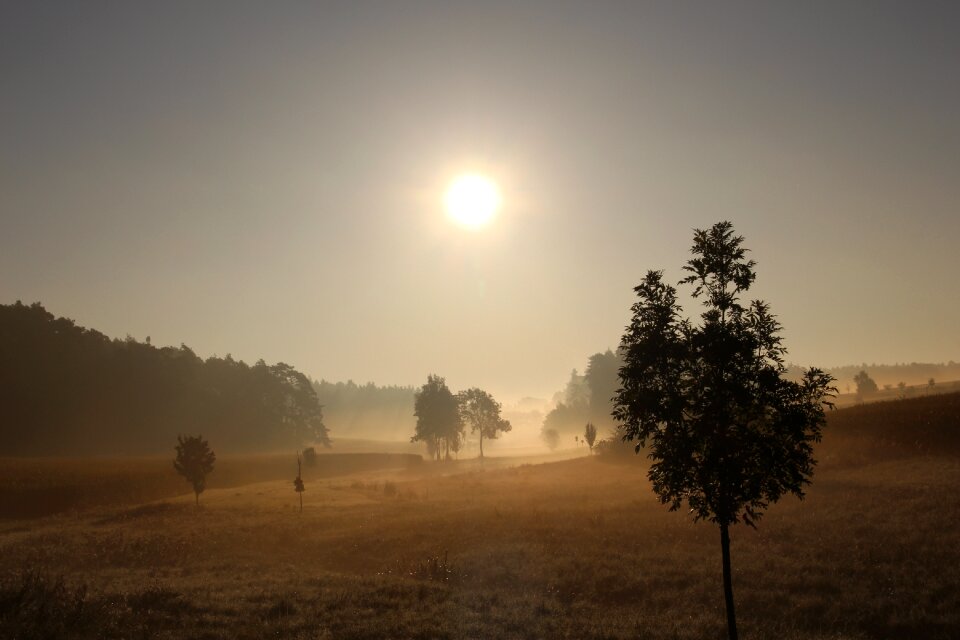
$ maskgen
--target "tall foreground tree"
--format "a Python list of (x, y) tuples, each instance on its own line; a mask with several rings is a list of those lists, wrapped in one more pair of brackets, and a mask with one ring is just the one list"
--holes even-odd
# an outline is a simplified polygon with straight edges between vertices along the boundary
[(624, 440), (637, 440), (636, 452), (646, 445), (652, 463), (648, 476), (661, 502), (676, 511), (686, 502), (696, 521), (709, 520), (720, 528), (723, 580), (729, 637), (736, 640), (737, 632), (732, 586), (729, 527), (740, 522), (754, 527), (766, 508), (788, 492), (802, 498), (815, 464), (811, 444), (820, 440), (825, 407), (832, 407), (833, 377), (817, 369), (808, 370), (799, 383), (783, 379), (785, 350), (779, 337), (780, 325), (762, 300), (743, 305), (739, 297), (755, 282), (754, 261), (746, 259), (746, 250), (729, 222), (719, 222), (708, 230), (694, 230), (693, 257), (684, 268), (689, 274), (680, 283), (693, 285), (692, 297), (702, 299), (705, 308), (697, 325), (682, 317), (675, 287), (664, 283), (662, 271), (650, 271), (635, 291), (639, 299), (632, 307), (633, 316), (620, 344), (624, 362), (619, 373), (621, 387), (616, 393), (613, 415), (623, 428)]
[(483, 438), (496, 439), (501, 432), (509, 432), (512, 428), (511, 423), (501, 417), (501, 404), (495, 400), (490, 394), (478, 388), (471, 388), (458, 394), (461, 415), (464, 422), (470, 427), (471, 433), (479, 431), (480, 458), (483, 458)]
[(457, 398), (449, 389), (442, 377), (431, 374), (420, 390), (415, 394), (414, 411), (417, 421), (414, 435), (410, 442), (420, 441), (426, 443), (429, 452), (438, 460), (443, 457), (449, 458), (451, 448), (458, 451), (463, 435), (463, 425)]

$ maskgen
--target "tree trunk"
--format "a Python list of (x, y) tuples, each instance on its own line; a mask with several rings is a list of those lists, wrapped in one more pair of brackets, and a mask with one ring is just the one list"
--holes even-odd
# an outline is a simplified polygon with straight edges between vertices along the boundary
[(199, 506), (199, 492), (196, 492), (195, 490), (195, 500), (196, 506)]
[(481, 428), (480, 433), (480, 457), (482, 460), (483, 456), (483, 432)]
[(730, 542), (728, 526), (725, 522), (720, 525), (721, 535), (723, 578), (724, 593), (725, 599), (729, 640), (738, 640), (738, 635), (736, 623), (733, 593), (732, 582), (730, 554)]

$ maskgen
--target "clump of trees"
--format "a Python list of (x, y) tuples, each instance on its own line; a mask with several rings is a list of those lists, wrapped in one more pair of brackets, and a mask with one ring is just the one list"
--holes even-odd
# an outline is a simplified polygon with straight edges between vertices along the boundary
[(416, 392), (414, 402), (414, 414), (417, 419), (415, 430), (410, 442), (423, 442), (427, 446), (428, 454), (437, 460), (450, 459), (450, 451), (458, 452), (464, 436), (464, 428), (457, 398), (447, 386), (443, 377), (430, 374), (425, 384)]
[(174, 465), (175, 470), (187, 480), (191, 485), (195, 494), (195, 502), (199, 506), (199, 495), (206, 489), (206, 478), (213, 470), (216, 458), (207, 441), (200, 436), (185, 436), (179, 435), (178, 442), (175, 448), (176, 454)]
[(573, 369), (565, 389), (554, 396), (555, 407), (545, 416), (541, 431), (554, 430), (561, 434), (579, 434), (584, 423), (588, 421), (603, 428), (612, 428), (614, 424), (611, 418), (613, 397), (619, 385), (617, 375), (623, 359), (617, 354), (609, 350), (593, 354), (589, 359), (583, 376)]
[(766, 303), (756, 300), (744, 305), (741, 298), (755, 280), (754, 261), (747, 259), (742, 237), (736, 235), (730, 222), (721, 222), (706, 230), (695, 230), (692, 257), (683, 268), (690, 274), (679, 282), (693, 286), (692, 296), (704, 302), (699, 324), (683, 317), (676, 288), (663, 281), (663, 271), (650, 271), (635, 289), (638, 298), (620, 347), (625, 361), (619, 372), (620, 388), (616, 394), (614, 416), (622, 426), (624, 439), (637, 441), (636, 452), (645, 446), (652, 463), (648, 475), (661, 502), (676, 510), (686, 503), (695, 520), (709, 520), (720, 528), (724, 593), (730, 639), (737, 638), (731, 567), (729, 528), (740, 522), (754, 527), (768, 506), (788, 492), (802, 498), (814, 467), (812, 443), (820, 440), (825, 412), (834, 391), (832, 377), (817, 369), (807, 370), (800, 382), (785, 379), (784, 350), (779, 334), (781, 327)]
[(202, 359), (186, 346), (158, 348), (146, 341), (111, 339), (96, 331), (78, 326), (71, 319), (55, 317), (39, 304), (0, 305), (0, 403), (4, 414), (0, 424), (0, 455), (154, 453), (166, 451), (178, 430), (203, 433), (233, 451), (297, 448), (307, 444), (331, 444), (320, 404), (309, 379), (288, 364), (269, 365), (261, 360), (251, 366), (230, 356)]
[(478, 388), (471, 388), (455, 395), (450, 390), (442, 377), (430, 374), (425, 384), (416, 392), (414, 400), (414, 414), (417, 419), (415, 432), (410, 442), (422, 442), (426, 444), (429, 456), (438, 460), (450, 458), (451, 452), (457, 453), (463, 445), (466, 435), (465, 427), (469, 426), (472, 433), (478, 433), (480, 444), (480, 457), (483, 458), (483, 438), (494, 439), (513, 428), (510, 422), (501, 417), (501, 405), (488, 393)]

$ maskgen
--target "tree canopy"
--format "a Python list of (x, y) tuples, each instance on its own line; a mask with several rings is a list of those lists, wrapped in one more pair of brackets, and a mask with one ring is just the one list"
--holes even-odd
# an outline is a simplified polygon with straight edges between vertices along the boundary
[(509, 432), (512, 428), (511, 423), (501, 417), (501, 404), (495, 400), (490, 394), (478, 388), (472, 388), (457, 394), (462, 419), (470, 427), (471, 433), (479, 433), (480, 457), (483, 457), (483, 438), (496, 439), (501, 432)]
[(286, 448), (315, 443), (329, 445), (329, 436), (313, 386), (304, 375), (285, 363), (268, 365), (261, 360), (252, 366), (228, 356), (201, 359), (187, 346), (159, 348), (132, 338), (111, 339), (97, 331), (80, 327), (68, 318), (56, 318), (38, 303), (27, 305), (19, 303), (0, 307), (0, 453), (18, 455), (34, 454), (153, 453), (164, 451), (178, 432), (202, 432), (218, 443), (218, 448), (236, 451)]
[(414, 414), (417, 418), (414, 436), (411, 438), (411, 442), (425, 442), (431, 456), (438, 459), (450, 457), (450, 451), (459, 451), (464, 433), (463, 424), (457, 398), (446, 385), (444, 378), (430, 373), (427, 381), (415, 395), (414, 406)]
[(856, 392), (858, 396), (864, 397), (876, 394), (879, 390), (877, 383), (873, 380), (865, 370), (862, 370), (853, 377), (854, 382), (856, 385)]
[(199, 502), (199, 495), (206, 489), (206, 476), (213, 471), (216, 458), (207, 441), (201, 436), (184, 436), (180, 435), (177, 440), (174, 469), (190, 483), (195, 493), (195, 498), (197, 505)]
[(608, 349), (604, 352), (598, 352), (589, 357), (587, 366), (583, 375), (578, 374), (577, 370), (573, 370), (564, 390), (554, 396), (555, 406), (545, 417), (541, 431), (554, 430), (561, 434), (579, 434), (587, 420), (604, 429), (611, 429), (615, 426), (611, 416), (613, 405), (613, 398), (619, 385), (618, 374), (622, 361), (619, 355)]
[(593, 449), (596, 441), (597, 435), (597, 430), (596, 426), (592, 423), (588, 422), (585, 426), (584, 433), (584, 440), (587, 444), (591, 453), (593, 453)]
[(788, 492), (801, 498), (814, 466), (812, 443), (819, 441), (832, 388), (832, 378), (818, 369), (809, 369), (799, 382), (785, 380), (784, 349), (779, 334), (781, 327), (767, 304), (759, 300), (743, 305), (739, 297), (755, 282), (754, 262), (747, 259), (742, 237), (735, 235), (730, 222), (721, 222), (706, 230), (695, 230), (692, 259), (683, 268), (689, 273), (680, 283), (694, 286), (692, 295), (705, 306), (698, 325), (683, 317), (675, 287), (664, 283), (662, 271), (649, 271), (635, 290), (638, 297), (620, 346), (624, 361), (619, 373), (620, 387), (616, 394), (614, 416), (622, 427), (624, 440), (635, 440), (638, 453), (644, 445), (652, 462), (648, 475), (661, 502), (675, 510), (686, 504), (696, 520), (708, 520), (720, 525), (724, 567), (724, 580), (731, 636), (736, 636), (729, 566), (729, 526), (741, 522), (754, 526), (767, 507)]

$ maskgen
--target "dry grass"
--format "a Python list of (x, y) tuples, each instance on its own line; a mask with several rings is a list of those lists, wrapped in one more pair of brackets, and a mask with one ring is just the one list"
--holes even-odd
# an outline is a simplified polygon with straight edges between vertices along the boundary
[[(684, 639), (725, 637), (717, 529), (664, 509), (651, 493), (642, 459), (613, 462), (595, 457), (526, 465), (502, 459), (386, 470), (391, 465), (345, 458), (305, 475), (304, 513), (299, 515), (289, 460), (265, 458), (222, 460), (218, 478), (196, 509), (166, 461), (20, 462), (2, 467), (0, 490), (11, 496), (39, 486), (48, 493), (72, 488), (85, 498), (53, 516), (0, 520), (0, 638), (643, 638)], [(742, 636), (747, 639), (960, 638), (960, 451), (956, 451), (957, 397), (866, 407), (834, 414), (819, 456), (823, 461), (806, 501), (787, 499), (772, 508), (756, 530), (737, 528), (733, 533), (734, 578)]]
[[(443, 475), (413, 471), (369, 472), (341, 478), (308, 481), (303, 515), (298, 515), (292, 484), (285, 480), (208, 490), (198, 510), (187, 496), (135, 506), (102, 506), (46, 518), (0, 522), (0, 628), (6, 637), (307, 638), (723, 638), (718, 536), (714, 528), (667, 511), (653, 499), (641, 465), (579, 460)], [(826, 467), (803, 503), (789, 500), (773, 508), (758, 530), (737, 529), (733, 536), (735, 586), (744, 638), (954, 638), (960, 636), (960, 540), (955, 523), (960, 521), (960, 461), (954, 458), (915, 457), (867, 465)]]
[[(172, 449), (169, 457), (140, 457), (101, 459), (81, 458), (0, 458), (0, 519), (37, 517), (107, 505), (132, 505), (177, 496), (189, 490), (189, 485), (172, 468)], [(213, 489), (243, 486), (251, 483), (290, 478), (296, 475), (295, 452), (287, 454), (239, 455), (218, 457), (214, 471), (208, 478), (208, 486)], [(308, 481), (367, 470), (419, 467), (422, 462), (420, 456), (405, 454), (348, 453), (320, 455), (316, 467), (305, 467), (304, 476)]]

